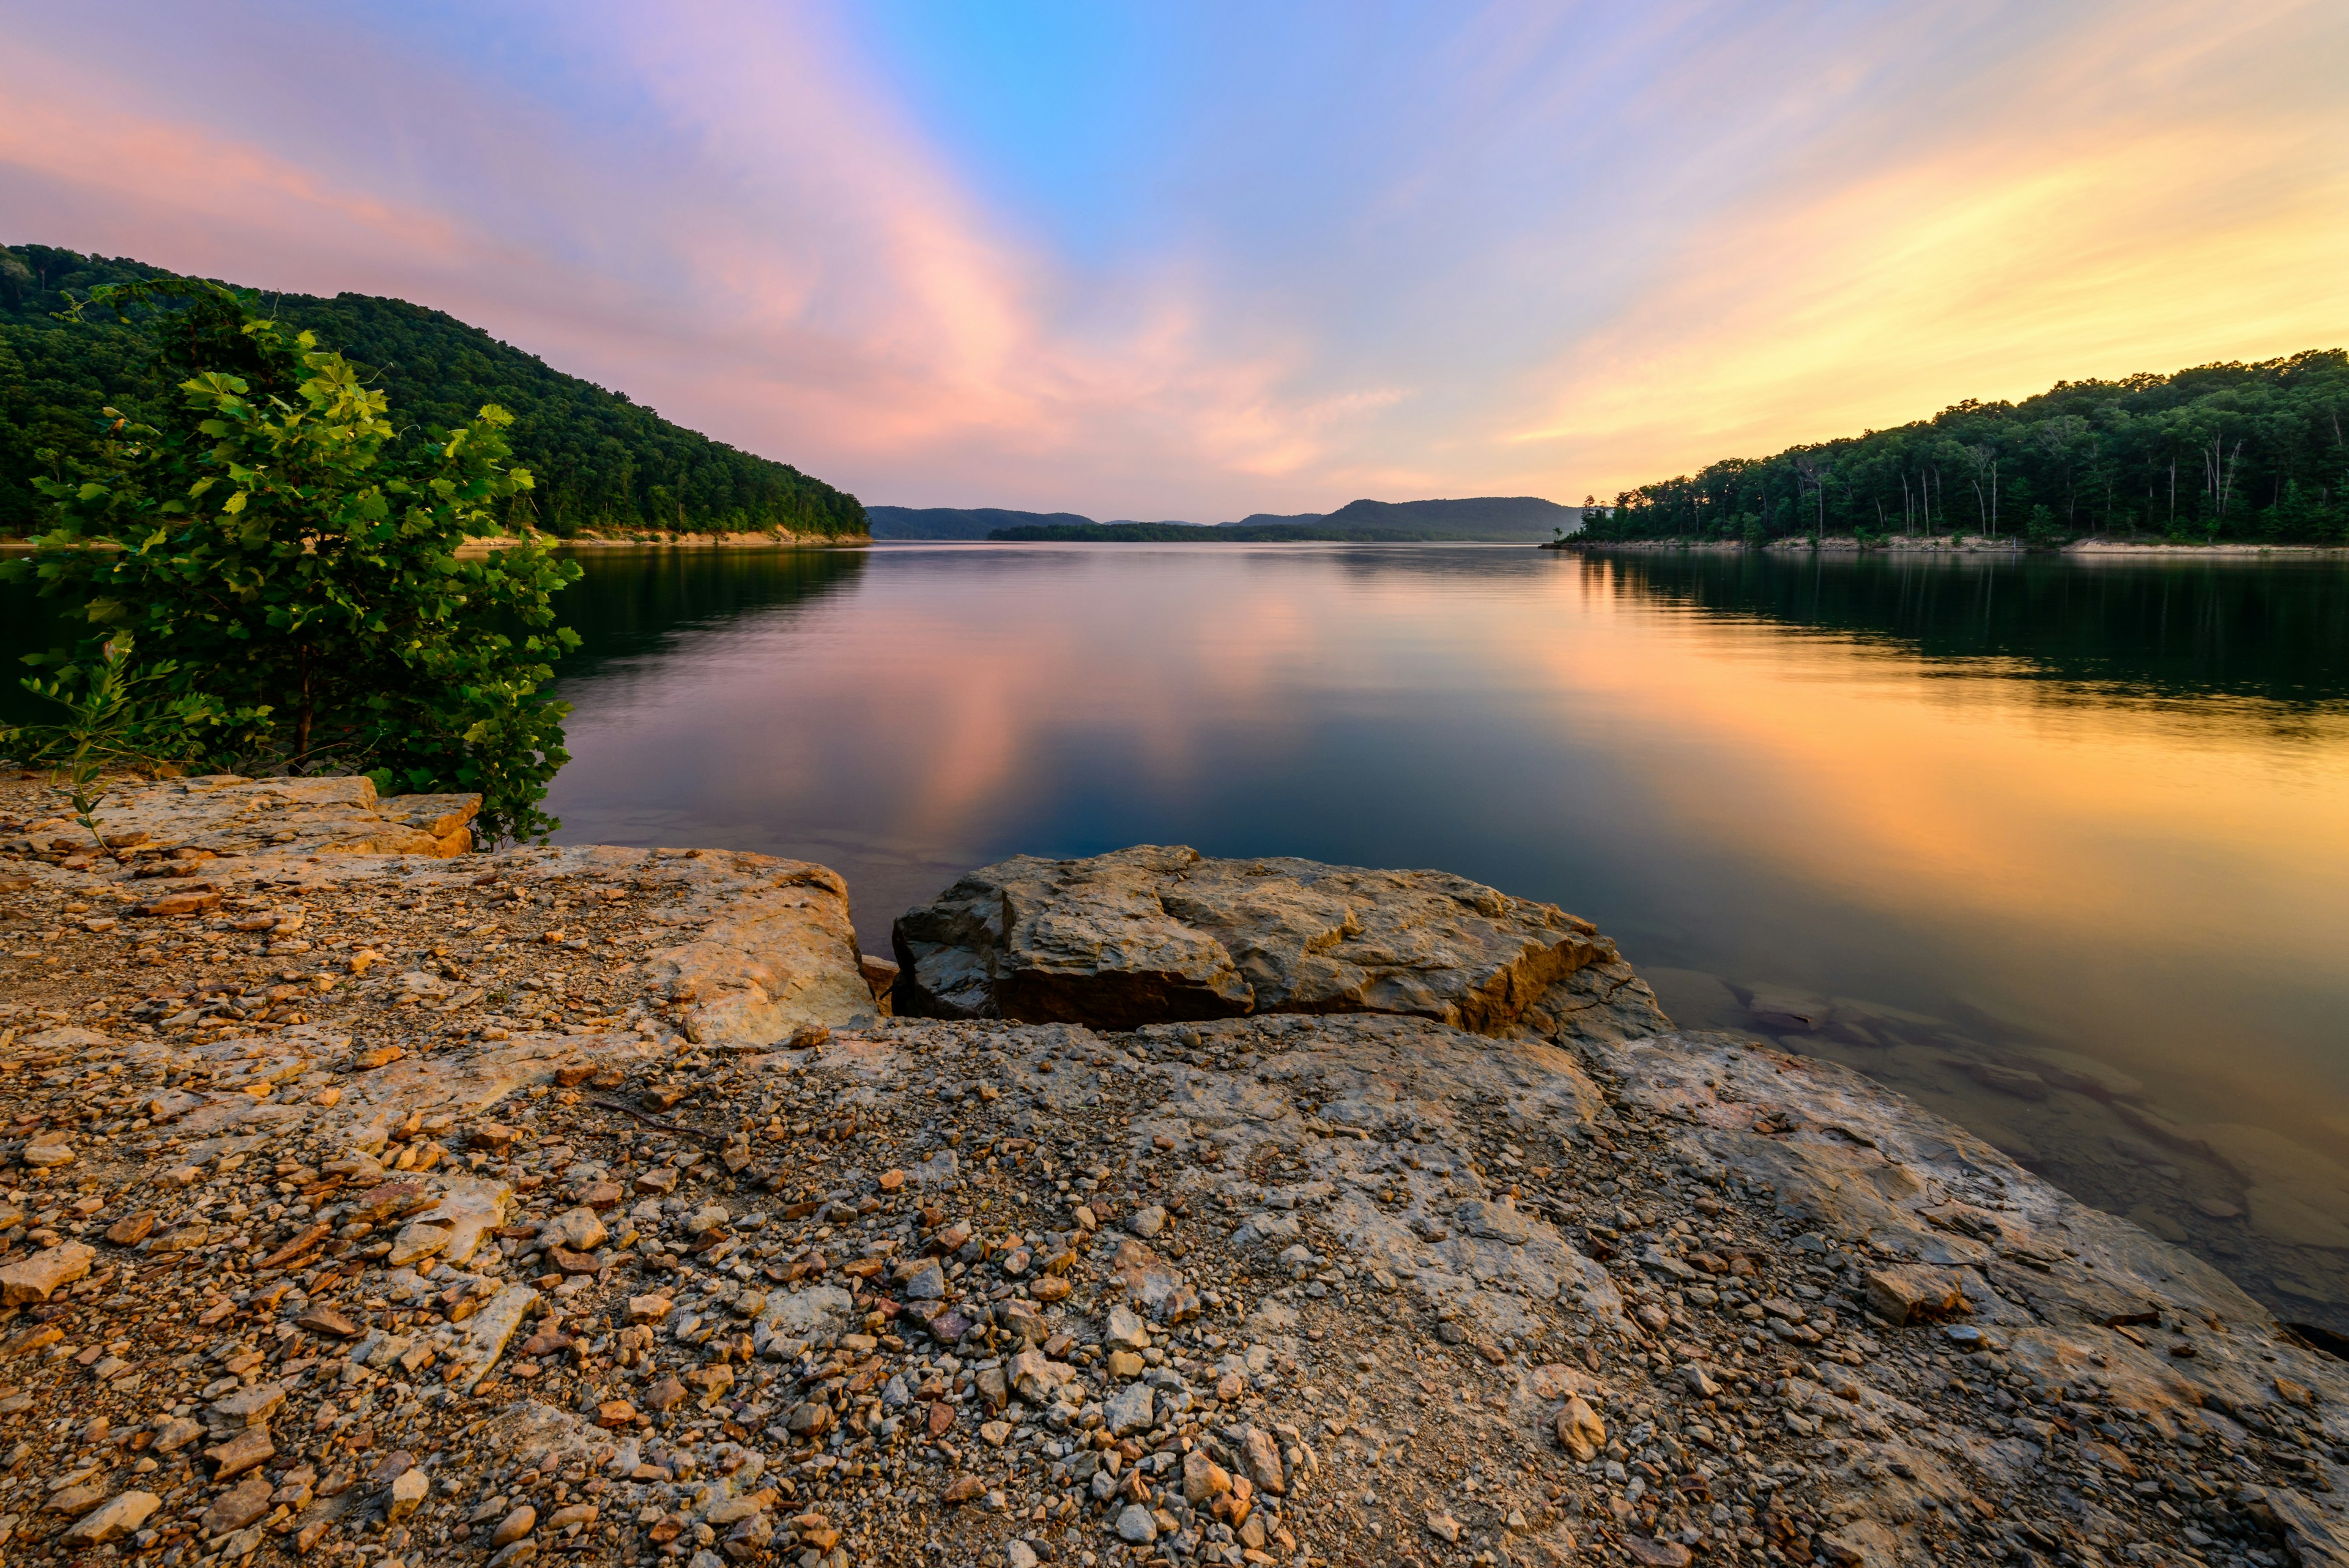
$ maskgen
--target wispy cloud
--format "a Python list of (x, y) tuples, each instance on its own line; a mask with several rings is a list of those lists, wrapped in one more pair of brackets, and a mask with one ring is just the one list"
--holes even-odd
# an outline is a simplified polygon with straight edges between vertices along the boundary
[[(287, 288), (394, 293), (441, 307), (726, 440), (796, 462), (876, 501), (1069, 507), (1104, 515), (1215, 517), (1334, 505), (1356, 494), (1540, 493), (1569, 500), (1720, 456), (1920, 415), (1960, 397), (2022, 394), (2055, 379), (2280, 352), (2349, 337), (2339, 277), (2349, 275), (2349, 22), (2336, 7), (2302, 4), (1838, 6), (1800, 14), (1738, 5), (1299, 10), (1268, 23), (1234, 8), (1120, 15), (1078, 40), (916, 59), (922, 27), (876, 28), (874, 6), (424, 8), (366, 18), (249, 0), (202, 14), (138, 5), (12, 15), (0, 78), (0, 202), (12, 239), (35, 239)], [(1061, 89), (1092, 47), (1118, 81), (1088, 84), (1084, 110), (1005, 137), (989, 117)], [(1085, 44), (1108, 26), (1157, 33)]]

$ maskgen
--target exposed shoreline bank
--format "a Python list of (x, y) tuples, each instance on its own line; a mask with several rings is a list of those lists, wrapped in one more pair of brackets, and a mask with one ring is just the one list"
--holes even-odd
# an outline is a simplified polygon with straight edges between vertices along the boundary
[[(625, 536), (585, 535), (566, 537), (545, 535), (550, 546), (557, 551), (635, 548), (825, 548), (861, 549), (874, 543), (870, 536), (786, 533), (647, 533)], [(521, 544), (518, 536), (502, 535), (469, 539), (456, 551), (460, 556), (483, 554)], [(30, 554), (36, 548), (33, 539), (0, 536), (0, 554)], [(92, 547), (115, 547), (109, 542), (99, 542)]]
[(1988, 539), (1970, 535), (1958, 542), (1945, 536), (1861, 540), (1851, 536), (1831, 536), (1814, 543), (1807, 538), (1789, 536), (1756, 547), (1736, 540), (1673, 539), (1589, 542), (1577, 537), (1545, 543), (1537, 548), (1593, 553), (1702, 553), (1739, 554), (1754, 548), (1776, 553), (1824, 552), (2023, 556), (2062, 556), (2078, 559), (2110, 557), (2144, 557), (2185, 560), (2213, 558), (2276, 558), (2349, 559), (2349, 546), (2223, 542), (2209, 544), (2093, 539), (2076, 541), (2054, 549), (2028, 545), (2013, 539)]
[[(453, 855), (465, 802), (376, 801), (363, 781), (177, 780), (108, 810), (109, 854), (79, 829), (24, 822), (1, 873), (40, 939), (10, 951), (1, 1081), (21, 1193), (0, 1272), (19, 1312), (7, 1399), (48, 1439), (37, 1473), (76, 1477), (39, 1528), (183, 1556), (365, 1542), (405, 1561), (541, 1541), (616, 1563), (698, 1544), (740, 1561), (1060, 1563), (1640, 1562), (2243, 1561), (2246, 1548), (2340, 1561), (2349, 1378), (2199, 1260), (2054, 1190), (1971, 1136), (1844, 1068), (1672, 1024), (1588, 923), (1450, 877), (1147, 852), (987, 867), (898, 922), (901, 974), (856, 952), (843, 883), (824, 867), (726, 851), (574, 847)], [(1122, 949), (1084, 933), (1166, 898), (1172, 877), (1207, 924), (1154, 915)], [(990, 934), (961, 918), (995, 889), (1043, 917)], [(1358, 909), (1365, 934), (1305, 942), (1331, 898)], [(964, 1014), (1046, 1007), (1066, 1022), (888, 1016), (893, 1004)], [(1449, 955), (1434, 968), (1389, 957), (1414, 937)]]

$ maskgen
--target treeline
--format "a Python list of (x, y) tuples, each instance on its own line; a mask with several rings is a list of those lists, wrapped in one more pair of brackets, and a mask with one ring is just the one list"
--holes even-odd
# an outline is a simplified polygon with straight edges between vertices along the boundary
[(1351, 525), (1324, 521), (1306, 523), (1200, 524), (1134, 522), (1031, 524), (993, 529), (985, 537), (995, 542), (1161, 542), (1220, 544), (1289, 542), (1330, 542), (1376, 544), (1473, 541), (1480, 536), (1444, 529)]
[(2332, 348), (2253, 364), (2228, 363), (2112, 381), (2066, 382), (2019, 403), (1962, 402), (1925, 421), (1785, 451), (1765, 459), (1724, 459), (1690, 475), (1639, 486), (1586, 517), (1586, 537), (1596, 541), (1672, 538), (1764, 542), (1794, 536), (1978, 535), (2053, 545), (2085, 536), (2319, 544), (2349, 543), (2349, 354)]
[[(388, 298), (344, 293), (331, 299), (287, 294), (263, 296), (264, 314), (316, 334), (322, 345), (368, 369), (406, 421), (425, 429), (455, 427), (492, 402), (515, 415), (508, 433), (515, 464), (533, 472), (537, 487), (515, 502), (517, 519), (560, 535), (652, 530), (759, 532), (776, 528), (834, 537), (865, 533), (865, 512), (856, 498), (785, 464), (743, 452), (668, 421), (648, 408), (563, 372), (444, 313)], [(99, 408), (111, 404), (138, 418), (151, 418), (163, 393), (150, 368), (154, 349), (147, 326), (57, 322), (53, 316), (97, 286), (163, 275), (162, 270), (126, 259), (107, 259), (40, 245), (0, 246), (0, 533), (26, 533), (44, 513), (29, 480), (36, 472), (61, 478), (97, 448)]]

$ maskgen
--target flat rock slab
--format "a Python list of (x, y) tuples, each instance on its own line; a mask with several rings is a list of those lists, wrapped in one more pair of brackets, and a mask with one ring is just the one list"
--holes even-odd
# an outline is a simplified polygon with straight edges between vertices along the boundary
[(471, 847), (471, 824), (479, 808), (478, 794), (378, 797), (371, 780), (362, 775), (256, 779), (209, 774), (119, 790), (109, 795), (98, 815), (109, 842), (127, 842), (152, 854), (180, 848), (220, 855), (280, 854), (414, 855), (442, 858), (462, 855)]
[(1450, 873), (1334, 867), (1299, 859), (1210, 859), (1189, 848), (1143, 846), (1077, 861), (1018, 857), (976, 871), (895, 922), (895, 1011), (902, 1015), (1075, 1023), (1108, 1029), (1261, 1013), (1390, 1013), (1423, 1017), (1486, 1035), (1506, 1033), (1552, 988), (1586, 966), (1619, 962), (1614, 946), (1588, 922), (1547, 904), (1514, 898)]

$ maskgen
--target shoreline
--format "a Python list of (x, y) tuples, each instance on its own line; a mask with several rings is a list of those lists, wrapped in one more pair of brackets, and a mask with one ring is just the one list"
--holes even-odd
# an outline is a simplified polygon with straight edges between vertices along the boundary
[[(67, 1545), (191, 1546), (199, 1515), (218, 1556), (367, 1542), (407, 1561), (563, 1538), (604, 1563), (722, 1537), (737, 1561), (906, 1562), (1139, 1561), (1143, 1546), (1198, 1566), (1374, 1560), (1900, 1564), (1993, 1560), (2239, 1562), (2246, 1548), (2328, 1564), (2349, 1555), (2349, 1366), (2311, 1350), (2209, 1265), (2048, 1185), (1974, 1136), (1850, 1070), (1733, 1035), (1677, 1030), (1609, 940), (1576, 917), (1433, 873), (1212, 861), (1173, 848), (984, 867), (896, 922), (896, 964), (856, 950), (844, 882), (825, 867), (729, 850), (574, 846), (462, 853), (471, 797), (377, 798), (365, 779), (207, 779), (128, 789), (101, 811), (109, 851), (69, 825), (18, 819), (0, 867), (20, 919), (0, 1046), (15, 1183), (0, 1272), (15, 1317), (5, 1399), (37, 1430), (79, 1427), (42, 1466)], [(1007, 931), (968, 918), (999, 898), (1041, 913)], [(1414, 933), (1446, 954), (1435, 970), (1390, 957)], [(1339, 901), (1362, 933), (1309, 944)], [(1091, 939), (1178, 904), (1125, 945)], [(1244, 980), (1223, 944), (1255, 943)]]
[[(874, 541), (863, 535), (796, 535), (786, 532), (775, 535), (753, 533), (649, 535), (639, 537), (612, 537), (601, 535), (547, 536), (555, 551), (635, 548), (725, 548), (859, 549), (870, 546)], [(521, 539), (508, 535), (467, 539), (454, 553), (460, 556), (481, 555), (521, 544)], [(30, 555), (36, 547), (31, 539), (0, 536), (0, 554)], [(115, 547), (110, 541), (98, 541), (92, 548)]]
[(2165, 541), (2080, 540), (2052, 549), (2033, 546), (2010, 539), (1991, 540), (1970, 536), (1955, 545), (1945, 535), (1905, 539), (1897, 537), (1863, 543), (1853, 536), (1829, 536), (1814, 545), (1806, 538), (1784, 538), (1756, 547), (1736, 540), (1673, 539), (1588, 542), (1573, 537), (1535, 546), (1546, 550), (1598, 553), (1692, 553), (1733, 554), (1752, 550), (1782, 553), (1820, 552), (2023, 556), (2064, 556), (2072, 558), (2140, 557), (2184, 560), (2209, 558), (2349, 559), (2349, 546), (2227, 542), (2197, 545)]

